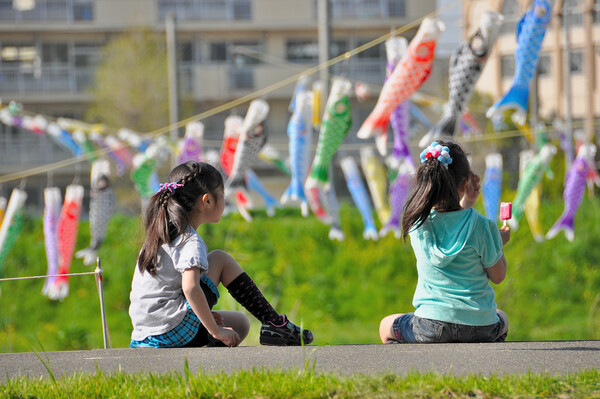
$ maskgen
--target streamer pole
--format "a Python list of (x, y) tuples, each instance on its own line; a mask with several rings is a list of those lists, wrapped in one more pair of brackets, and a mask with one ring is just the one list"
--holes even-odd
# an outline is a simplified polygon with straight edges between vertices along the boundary
[(102, 326), (103, 335), (104, 349), (112, 348), (112, 345), (109, 345), (110, 337), (109, 339), (108, 327), (106, 321), (105, 308), (104, 304), (103, 287), (102, 274), (103, 270), (101, 266), (101, 262), (100, 257), (97, 257), (97, 266), (95, 270), (96, 275), (96, 279), (99, 297), (100, 303)]

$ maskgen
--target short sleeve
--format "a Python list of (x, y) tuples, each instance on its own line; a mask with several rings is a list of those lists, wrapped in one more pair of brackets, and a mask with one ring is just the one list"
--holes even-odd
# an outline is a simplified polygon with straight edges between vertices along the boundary
[(175, 247), (173, 255), (174, 265), (175, 269), (181, 273), (192, 267), (196, 267), (200, 269), (204, 272), (208, 272), (208, 266), (207, 249), (206, 245), (200, 236), (195, 232), (191, 235), (179, 245)]
[(478, 250), (484, 268), (488, 268), (494, 266), (502, 256), (503, 250), (502, 241), (499, 230), (495, 223), (492, 220), (482, 217), (483, 220), (479, 223), (481, 228), (477, 235), (479, 237)]

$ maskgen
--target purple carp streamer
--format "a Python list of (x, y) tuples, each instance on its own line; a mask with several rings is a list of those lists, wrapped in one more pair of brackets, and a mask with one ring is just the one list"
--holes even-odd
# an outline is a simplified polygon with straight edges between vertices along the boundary
[(410, 158), (404, 158), (401, 162), (397, 169), (398, 172), (394, 180), (390, 186), (390, 216), (380, 231), (378, 236), (382, 237), (386, 236), (389, 232), (393, 232), (396, 238), (401, 238), (401, 216), (404, 205), (412, 183), (413, 177), (416, 172), (414, 164)]
[(564, 211), (558, 220), (546, 234), (546, 239), (552, 239), (562, 230), (569, 241), (573, 241), (574, 237), (574, 223), (577, 210), (585, 193), (586, 185), (586, 179), (590, 169), (590, 165), (594, 166), (594, 158), (596, 151), (595, 145), (587, 143), (581, 145), (576, 158), (567, 175), (563, 196), (565, 204)]
[[(60, 215), (62, 203), (62, 196), (59, 187), (47, 187), (44, 191), (44, 203), (43, 225), (45, 248), (47, 263), (47, 276), (54, 276), (58, 274), (58, 223)], [(42, 294), (48, 296), (51, 288), (55, 284), (56, 277), (47, 277), (42, 290)]]
[(195, 121), (186, 124), (184, 139), (180, 140), (178, 147), (179, 152), (178, 161), (178, 165), (189, 161), (202, 161), (203, 146), (204, 124), (199, 121)]

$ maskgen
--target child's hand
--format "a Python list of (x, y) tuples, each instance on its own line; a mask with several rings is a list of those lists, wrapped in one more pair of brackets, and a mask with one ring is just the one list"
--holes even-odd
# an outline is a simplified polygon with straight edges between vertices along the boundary
[(222, 342), (229, 347), (239, 346), (241, 340), (237, 332), (235, 332), (232, 328), (219, 326), (218, 333), (213, 337)]
[(502, 239), (503, 245), (504, 245), (509, 242), (511, 233), (510, 228), (509, 226), (502, 226), (500, 229), (500, 234)]

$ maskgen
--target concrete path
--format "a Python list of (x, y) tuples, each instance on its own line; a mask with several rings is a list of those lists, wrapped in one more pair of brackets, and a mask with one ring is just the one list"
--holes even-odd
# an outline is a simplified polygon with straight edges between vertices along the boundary
[[(77, 372), (95, 373), (97, 368), (108, 374), (120, 371), (127, 373), (144, 372), (161, 373), (174, 372), (183, 373), (186, 358), (191, 372), (195, 374), (200, 368), (207, 373), (222, 371), (229, 373), (236, 370), (257, 368), (304, 369), (307, 364), (320, 372), (328, 372), (342, 375), (392, 373), (402, 376), (412, 371), (459, 375), (474, 374), (490, 375), (495, 373), (499, 375), (532, 372), (536, 373), (563, 374), (588, 369), (600, 369), (600, 341), (549, 341), (545, 342), (515, 342), (471, 344), (358, 345), (291, 347), (272, 347), (252, 346), (233, 348), (159, 349), (123, 349), (51, 352), (39, 354), (48, 364), (56, 377)], [(0, 382), (16, 376), (48, 377), (48, 372), (35, 353), (0, 354)]]

